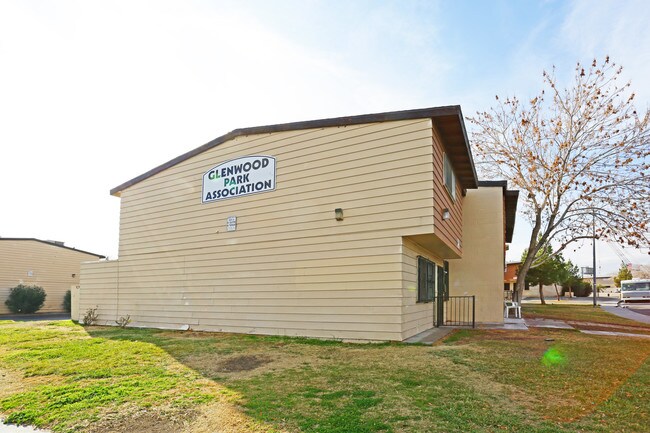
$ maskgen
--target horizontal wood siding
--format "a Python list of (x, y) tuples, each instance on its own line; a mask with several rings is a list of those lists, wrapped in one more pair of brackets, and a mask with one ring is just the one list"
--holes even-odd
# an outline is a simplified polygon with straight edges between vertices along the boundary
[(9, 314), (10, 312), (4, 303), (8, 296), (11, 288), (20, 284), (42, 286), (46, 293), (45, 305), (38, 312), (64, 312), (63, 301), (66, 291), (70, 290), (72, 286), (79, 284), (80, 272), (80, 266), (83, 261), (98, 260), (96, 256), (82, 252), (34, 240), (22, 240), (0, 239), (0, 314)]
[(79, 318), (73, 318), (81, 321), (85, 313), (92, 308), (97, 308), (101, 313), (104, 324), (114, 324), (114, 320), (119, 318), (117, 310), (117, 306), (119, 298), (118, 286), (119, 274), (119, 264), (117, 260), (112, 261), (92, 262), (83, 263), (79, 294)]
[[(434, 128), (433, 133), (434, 138), (433, 163), (434, 195), (435, 199), (434, 206), (435, 234), (449, 247), (460, 256), (462, 255), (462, 241), (463, 229), (462, 225), (463, 209), (462, 203), (463, 199), (462, 188), (457, 179), (456, 182), (456, 194), (455, 201), (449, 193), (444, 183), (444, 151), (440, 137)], [(442, 220), (443, 209), (450, 209), (450, 219), (446, 220)], [(461, 239), (461, 248), (457, 247), (457, 239)]]
[(403, 287), (402, 285), (403, 299), (403, 307), (402, 305), (403, 318), (402, 327), (403, 325), (402, 339), (406, 339), (410, 337), (433, 327), (433, 312), (434, 302), (422, 303), (417, 302), (418, 285), (417, 262), (417, 257), (422, 256), (442, 267), (444, 261), (428, 250), (408, 239), (403, 239), (402, 269)]
[[(402, 236), (433, 233), (432, 124), (425, 119), (244, 136), (233, 139), (170, 168), (124, 190), (121, 195), (120, 260), (83, 268), (80, 311), (99, 300), (100, 319), (107, 323), (128, 314), (138, 326), (337, 338), (389, 340), (402, 340)], [(201, 175), (221, 162), (247, 155), (269, 155), (276, 158), (276, 191), (201, 204)], [(237, 231), (226, 232), (226, 218), (237, 216)], [(335, 221), (334, 209), (343, 208), (344, 221)], [(108, 275), (119, 272), (119, 280)]]

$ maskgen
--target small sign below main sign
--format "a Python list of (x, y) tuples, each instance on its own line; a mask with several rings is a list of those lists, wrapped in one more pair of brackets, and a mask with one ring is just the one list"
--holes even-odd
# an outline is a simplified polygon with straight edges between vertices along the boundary
[(237, 225), (237, 217), (235, 216), (231, 216), (227, 218), (227, 231), (236, 231)]
[(202, 198), (202, 203), (206, 203), (258, 193), (266, 192), (275, 190), (276, 175), (275, 158), (270, 156), (247, 156), (221, 163), (204, 173), (203, 177)]

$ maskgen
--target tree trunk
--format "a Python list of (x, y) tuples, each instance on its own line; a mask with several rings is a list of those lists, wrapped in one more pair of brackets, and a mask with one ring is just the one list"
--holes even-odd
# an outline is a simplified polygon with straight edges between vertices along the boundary
[(541, 283), (539, 283), (539, 292), (540, 300), (542, 305), (546, 305), (545, 298), (544, 300), (543, 288), (543, 284)]
[(527, 274), (532, 264), (534, 257), (529, 255), (520, 266), (518, 270), (516, 283), (515, 288), (513, 295), (513, 300), (520, 303), (526, 284), (525, 282)]
[(525, 286), (526, 277), (529, 270), (539, 249), (540, 245), (536, 240), (541, 229), (541, 224), (542, 220), (541, 215), (541, 210), (537, 208), (535, 215), (535, 221), (529, 242), (528, 253), (524, 261), (520, 266), (518, 270), (515, 291), (513, 294), (513, 300), (517, 302), (521, 303), (521, 300)]
[(559, 301), (561, 300), (561, 296), (558, 290), (557, 283), (554, 283), (555, 290), (556, 292), (558, 302)]

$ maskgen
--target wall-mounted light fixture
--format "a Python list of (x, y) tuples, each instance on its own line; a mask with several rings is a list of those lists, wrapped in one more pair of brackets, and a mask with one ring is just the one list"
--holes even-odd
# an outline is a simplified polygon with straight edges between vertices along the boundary
[(337, 221), (341, 221), (344, 219), (343, 214), (343, 209), (341, 208), (336, 208), (335, 211), (335, 218)]
[(451, 216), (450, 211), (448, 208), (444, 208), (442, 212), (442, 218), (443, 220), (447, 220), (450, 219)]

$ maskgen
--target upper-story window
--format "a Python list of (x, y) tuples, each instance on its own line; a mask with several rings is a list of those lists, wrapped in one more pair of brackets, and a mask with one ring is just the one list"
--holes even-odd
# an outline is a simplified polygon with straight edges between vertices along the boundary
[(443, 159), (443, 170), (444, 182), (447, 189), (452, 199), (456, 200), (456, 179), (453, 171), (452, 166), (447, 154), (445, 152)]

